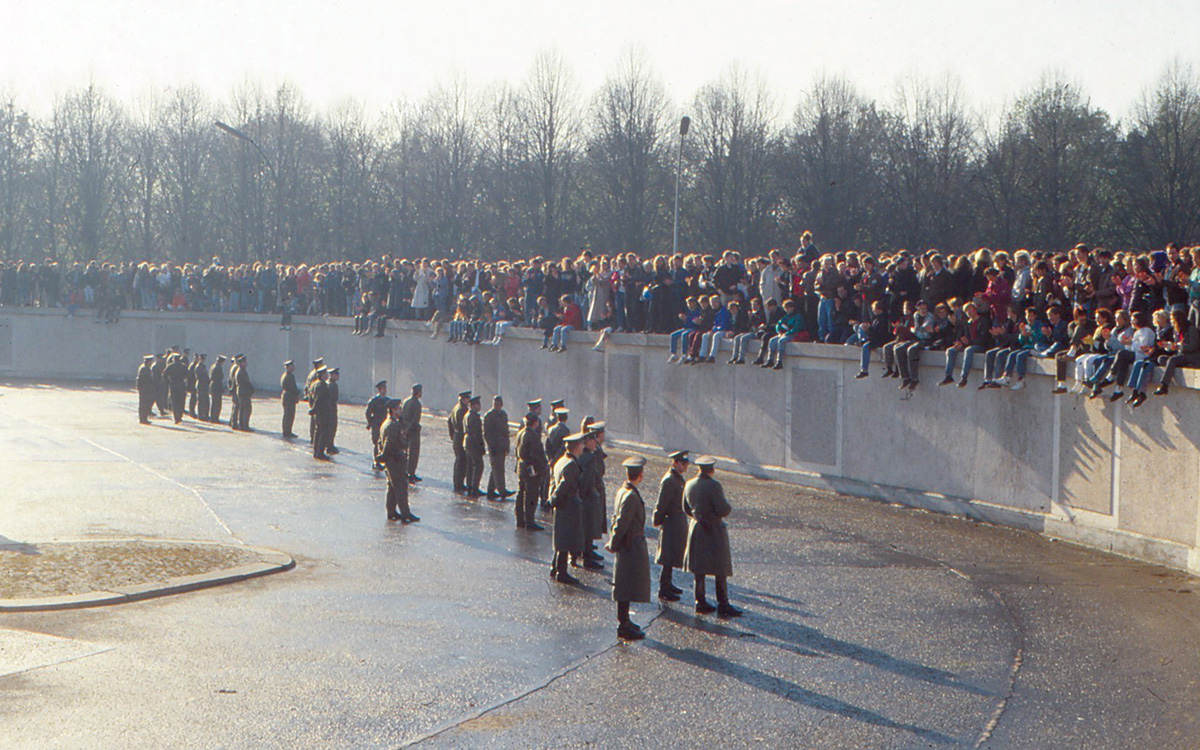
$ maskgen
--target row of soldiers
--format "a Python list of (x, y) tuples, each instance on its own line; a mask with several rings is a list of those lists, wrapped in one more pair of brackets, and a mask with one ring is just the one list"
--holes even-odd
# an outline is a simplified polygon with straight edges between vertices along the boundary
[(199, 353), (189, 360), (190, 350), (173, 347), (161, 355), (145, 355), (136, 375), (136, 385), (139, 396), (139, 423), (148, 425), (156, 407), (160, 416), (172, 415), (175, 424), (181, 423), (185, 412), (196, 420), (219, 424), (225, 396), (229, 395), (231, 408), (229, 424), (232, 429), (248, 432), (254, 391), (245, 355), (239, 353), (233, 357), (227, 380), (224, 367), (227, 357), (219, 355), (211, 368), (207, 366), (205, 353)]

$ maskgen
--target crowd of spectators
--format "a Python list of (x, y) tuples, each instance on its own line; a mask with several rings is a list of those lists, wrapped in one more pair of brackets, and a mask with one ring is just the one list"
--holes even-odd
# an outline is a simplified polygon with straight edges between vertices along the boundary
[(975, 361), (982, 360), (984, 377), (978, 388), (1023, 388), (1029, 359), (1054, 360), (1058, 393), (1067, 392), (1067, 374), (1074, 362), (1075, 389), (1096, 397), (1115, 383), (1114, 402), (1129, 388), (1131, 405), (1143, 403), (1157, 368), (1165, 369), (1157, 394), (1166, 392), (1178, 367), (1200, 367), (1200, 250), (1173, 246), (1150, 252), (1112, 251), (1080, 245), (1063, 252), (981, 250), (949, 257), (938, 252), (822, 253), (807, 232), (792, 255), (776, 250), (746, 261), (737, 253), (640, 256), (630, 253), (602, 255), (586, 250), (574, 258), (501, 261), (404, 259), (291, 265), (261, 262), (225, 266), (217, 258), (208, 263), (0, 263), (0, 305), (96, 309), (97, 320), (113, 321), (122, 309), (235, 313), (283, 314), (285, 328), (295, 314), (354, 317), (356, 335), (382, 335), (387, 320), (419, 320), (445, 326), (451, 342), (499, 344), (508, 326), (539, 328), (547, 351), (565, 351), (575, 330), (665, 333), (668, 360), (685, 364), (712, 364), (728, 348), (728, 363), (783, 369), (789, 343), (806, 341), (861, 347), (861, 378), (868, 377), (872, 356), (883, 360), (882, 376), (900, 379), (899, 387), (911, 391), (919, 385), (920, 358), (937, 354), (943, 385), (966, 387)]

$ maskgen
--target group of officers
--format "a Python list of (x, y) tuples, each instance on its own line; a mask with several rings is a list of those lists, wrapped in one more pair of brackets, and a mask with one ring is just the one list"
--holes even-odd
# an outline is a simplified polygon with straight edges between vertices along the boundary
[[(644, 631), (629, 618), (631, 602), (650, 602), (650, 563), (645, 534), (646, 508), (641, 492), (646, 460), (635, 456), (623, 461), (624, 480), (615, 497), (611, 520), (607, 517), (605, 423), (585, 416), (578, 431), (571, 430), (565, 399), (551, 401), (551, 418), (543, 425), (541, 399), (530, 401), (515, 438), (517, 475), (515, 516), (518, 529), (543, 531), (535, 516), (539, 507), (552, 512), (554, 529), (550, 577), (563, 584), (578, 584), (568, 567), (602, 571), (605, 562), (596, 545), (607, 534), (606, 550), (613, 554), (612, 597), (617, 604), (618, 636), (626, 641), (644, 638)], [(672, 464), (660, 483), (650, 522), (661, 531), (655, 562), (661, 566), (657, 597), (664, 602), (678, 602), (683, 591), (674, 585), (673, 572), (679, 568), (694, 575), (695, 612), (733, 618), (743, 614), (729, 602), (726, 578), (732, 574), (732, 560), (725, 520), (732, 510), (715, 475), (715, 458), (697, 458), (695, 476), (685, 479), (690, 463), (688, 450), (669, 453)], [(228, 392), (231, 406), (230, 427), (248, 431), (253, 391), (245, 355), (235, 355), (227, 377), (222, 355), (208, 368), (205, 355), (173, 348), (161, 355), (146, 355), (137, 373), (140, 423), (148, 425), (154, 409), (180, 423), (185, 410), (196, 419), (219, 424), (224, 397)], [(501, 396), (494, 396), (490, 410), (481, 414), (481, 396), (462, 390), (446, 421), (454, 457), (452, 481), (455, 494), (501, 501), (513, 495), (505, 481), (507, 458), (511, 451), (508, 417)], [(373, 467), (385, 474), (387, 519), (405, 524), (420, 521), (409, 506), (408, 487), (422, 480), (417, 474), (421, 443), (422, 385), (413, 384), (410, 396), (402, 401), (388, 397), (388, 381), (379, 381), (366, 408), (366, 425), (373, 443)], [(301, 399), (308, 404), (313, 457), (322, 461), (339, 452), (334, 443), (338, 426), (339, 371), (317, 358), (302, 390), (296, 382), (294, 361), (285, 361), (280, 390), (283, 437), (292, 439), (296, 409)], [(713, 576), (717, 605), (707, 600), (706, 578)], [(490, 469), (486, 492), (481, 486), (485, 460)]]
[(220, 424), (224, 398), (228, 395), (230, 403), (229, 425), (233, 430), (250, 431), (249, 422), (255, 390), (250, 377), (246, 357), (242, 354), (235, 354), (227, 376), (225, 370), (226, 357), (220, 354), (210, 368), (206, 361), (206, 353), (197, 353), (192, 358), (190, 350), (173, 347), (164, 353), (144, 355), (136, 374), (136, 385), (139, 397), (138, 415), (140, 424), (149, 424), (156, 408), (160, 417), (171, 416), (175, 424), (181, 423), (185, 413), (200, 421)]

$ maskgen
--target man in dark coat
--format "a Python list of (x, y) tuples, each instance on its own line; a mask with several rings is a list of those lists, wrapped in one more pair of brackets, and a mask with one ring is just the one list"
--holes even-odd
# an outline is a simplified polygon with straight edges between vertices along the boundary
[(209, 371), (206, 361), (206, 354), (202, 353), (197, 354), (197, 363), (194, 369), (194, 374), (197, 402), (197, 417), (202, 421), (209, 422), (211, 418), (210, 387), (210, 378)]
[(311, 408), (312, 404), (312, 390), (318, 379), (318, 370), (324, 366), (324, 361), (322, 357), (312, 360), (313, 367), (306, 379), (303, 394), (303, 398), (309, 403), (310, 409), (310, 442), (315, 441), (316, 425), (316, 421)]
[(291, 359), (284, 363), (285, 370), (281, 377), (281, 391), (280, 398), (283, 411), (282, 422), (282, 433), (284, 438), (292, 438), (296, 437), (293, 431), (296, 407), (300, 397), (300, 391), (294, 375), (295, 365)]
[(196, 369), (201, 366), (201, 356), (198, 352), (187, 366), (187, 383), (188, 401), (187, 412), (194, 418), (198, 418), (197, 409), (198, 401)]
[(408, 482), (406, 449), (408, 432), (401, 415), (402, 403), (398, 400), (391, 400), (387, 403), (389, 416), (381, 431), (379, 460), (383, 463), (387, 481), (386, 507), (388, 520), (398, 520), (405, 524), (420, 520), (410, 510), (408, 499)]
[(408, 473), (410, 484), (422, 481), (417, 472), (420, 454), (421, 440), (421, 421), (422, 409), (421, 398), (423, 389), (420, 383), (412, 385), (411, 396), (403, 401), (402, 412), (403, 421), (408, 431)]
[(582, 501), (579, 495), (581, 471), (578, 459), (583, 450), (583, 433), (575, 433), (564, 438), (565, 450), (554, 466), (551, 494), (551, 506), (554, 510), (553, 549), (554, 553), (550, 575), (561, 583), (578, 583), (577, 579), (570, 575), (567, 569), (569, 556), (583, 552), (584, 541), (582, 517)]
[(518, 486), (515, 511), (517, 527), (530, 530), (543, 530), (542, 526), (536, 523), (534, 516), (544, 477), (548, 472), (547, 460), (540, 434), (540, 419), (532, 412), (525, 416), (524, 424), (517, 434), (517, 464)]
[(605, 423), (596, 421), (590, 416), (583, 421), (582, 430), (585, 435), (584, 452), (580, 459), (582, 470), (580, 494), (583, 504), (583, 520), (585, 540), (585, 548), (580, 560), (584, 568), (598, 570), (603, 568), (603, 558), (596, 550), (595, 541), (603, 537), (607, 530), (607, 504), (604, 483), (606, 453), (603, 449)]
[(339, 420), (338, 408), (340, 399), (340, 389), (339, 385), (340, 375), (340, 367), (329, 368), (328, 380), (331, 408), (331, 419), (329, 432), (325, 447), (326, 452), (332, 455), (336, 455), (340, 452), (335, 443)]
[(329, 387), (327, 380), (329, 371), (322, 365), (317, 371), (317, 378), (314, 382), (310, 391), (310, 407), (309, 412), (314, 425), (314, 436), (312, 441), (313, 457), (318, 460), (330, 460), (325, 450), (325, 442), (331, 417), (331, 411)]
[(138, 393), (138, 416), (140, 424), (150, 424), (150, 418), (154, 405), (154, 378), (151, 368), (155, 355), (145, 355), (137, 371), (136, 378), (136, 385)]
[(230, 414), (229, 425), (231, 429), (236, 430), (240, 429), (241, 418), (240, 415), (240, 407), (241, 403), (237, 393), (238, 375), (241, 364), (241, 360), (243, 355), (239, 353), (234, 355), (231, 361), (229, 372), (228, 392), (230, 397)]
[(252, 398), (255, 390), (250, 378), (247, 360), (243, 354), (238, 363), (236, 382), (236, 391), (235, 395), (238, 404), (239, 422), (239, 429), (243, 431), (250, 431), (249, 422), (252, 409)]
[(168, 395), (167, 382), (164, 373), (166, 367), (168, 354), (156, 355), (155, 362), (151, 365), (151, 369), (154, 380), (155, 403), (160, 416), (166, 417), (169, 412), (167, 393)]
[(672, 579), (674, 569), (683, 567), (688, 531), (688, 518), (683, 509), (684, 475), (689, 463), (689, 451), (677, 451), (669, 455), (673, 462), (671, 468), (662, 478), (652, 520), (654, 526), (660, 529), (658, 548), (655, 562), (662, 567), (657, 598), (666, 601), (678, 601), (682, 590), (674, 586)]
[(469, 408), (471, 392), (468, 390), (458, 393), (458, 401), (450, 411), (447, 420), (449, 436), (454, 456), (452, 485), (455, 493), (462, 494), (465, 490), (465, 480), (467, 464), (466, 453), (462, 446), (463, 442), (464, 421)]
[(466, 457), (465, 476), (465, 489), (468, 497), (478, 497), (483, 494), (480, 489), (486, 445), (484, 435), (482, 419), (480, 414), (481, 404), (481, 399), (477, 394), (469, 398), (469, 407), (463, 418), (463, 425), (462, 448)]
[(616, 497), (609, 542), (605, 547), (614, 554), (614, 565), (612, 598), (617, 603), (618, 637), (625, 640), (644, 639), (645, 632), (629, 619), (630, 602), (650, 602), (650, 570), (647, 545), (645, 537), (645, 507), (638, 486), (643, 479), (645, 458), (631, 457), (623, 462), (627, 478)]
[(220, 424), (223, 396), (225, 392), (225, 376), (223, 364), (227, 358), (222, 355), (218, 355), (209, 372), (209, 389), (211, 401), (209, 411), (210, 421), (216, 424)]
[(164, 370), (164, 376), (167, 382), (172, 415), (175, 424), (181, 423), (186, 404), (187, 393), (186, 389), (187, 369), (188, 365), (184, 362), (181, 354), (173, 354)]
[(507, 414), (503, 407), (503, 399), (497, 394), (493, 400), (493, 406), (483, 417), (483, 430), (490, 466), (487, 494), (488, 499), (505, 499), (513, 494), (506, 489), (505, 472), (505, 460), (510, 450), (510, 438)]
[[(732, 573), (732, 560), (728, 534), (724, 519), (731, 513), (731, 507), (725, 497), (722, 486), (714, 477), (716, 459), (701, 456), (696, 462), (699, 472), (697, 476), (687, 482), (684, 489), (684, 509), (690, 519), (687, 547), (685, 551), (684, 566), (695, 577), (695, 611), (701, 615), (716, 611), (719, 617), (738, 617), (743, 612), (729, 603), (726, 580)], [(706, 599), (705, 578), (708, 574), (714, 577), (718, 606), (714, 608)]]
[(387, 396), (387, 380), (381, 380), (375, 384), (376, 394), (368, 401), (365, 412), (366, 428), (370, 432), (373, 448), (373, 470), (386, 470), (380, 459), (381, 428), (389, 416), (388, 405), (390, 400)]
[[(554, 419), (547, 428), (545, 443), (545, 447), (548, 463), (551, 467), (555, 466), (559, 458), (563, 455), (564, 447), (563, 439), (572, 432), (567, 424), (569, 413), (567, 409), (560, 407), (554, 409)], [(543, 507), (550, 507), (548, 500), (548, 493), (550, 480), (548, 476), (541, 491), (541, 499)]]

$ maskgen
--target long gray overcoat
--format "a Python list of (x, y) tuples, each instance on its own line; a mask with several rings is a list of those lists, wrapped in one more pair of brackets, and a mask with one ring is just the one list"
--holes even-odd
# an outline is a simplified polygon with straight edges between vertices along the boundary
[(661, 482), (652, 521), (654, 526), (660, 528), (659, 542), (655, 562), (665, 567), (683, 568), (688, 535), (688, 518), (683, 509), (683, 494), (685, 482), (682, 476), (672, 469), (665, 474)]
[(700, 475), (688, 481), (684, 489), (684, 509), (690, 518), (684, 568), (695, 575), (732, 576), (732, 561), (728, 533), (724, 520), (731, 512), (731, 507), (725, 497), (721, 484), (711, 476)]
[(553, 549), (557, 552), (579, 553), (583, 551), (585, 543), (582, 512), (582, 502), (579, 493), (581, 471), (578, 461), (568, 453), (564, 453), (555, 464), (550, 496), (550, 503), (554, 510)]
[(645, 534), (645, 506), (639, 491), (632, 483), (626, 482), (617, 493), (615, 503), (608, 547), (615, 555), (613, 579), (614, 583), (612, 597), (613, 601), (636, 602), (649, 602), (651, 589), (649, 557)]

